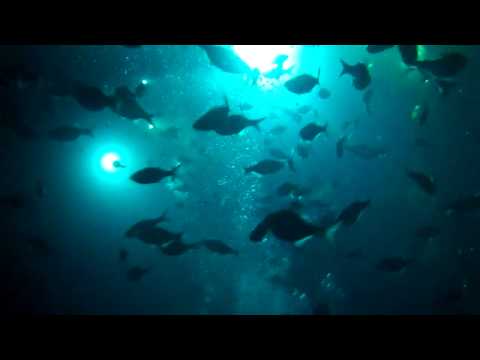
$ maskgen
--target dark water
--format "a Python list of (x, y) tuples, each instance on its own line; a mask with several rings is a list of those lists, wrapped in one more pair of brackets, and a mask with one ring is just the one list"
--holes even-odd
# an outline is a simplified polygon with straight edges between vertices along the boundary
[[(18, 206), (3, 202), (1, 208), (1, 263), (2, 309), (6, 312), (29, 312), (64, 314), (311, 314), (315, 307), (334, 314), (404, 314), (479, 313), (480, 291), (478, 212), (446, 216), (445, 207), (452, 200), (479, 192), (478, 156), (480, 148), (479, 102), (480, 50), (475, 46), (422, 46), (420, 58), (434, 59), (447, 52), (459, 52), (468, 58), (467, 66), (452, 79), (458, 83), (448, 95), (441, 95), (431, 78), (426, 80), (416, 69), (408, 71), (395, 48), (372, 56), (364, 46), (299, 46), (264, 55), (263, 48), (238, 50), (250, 66), (270, 70), (275, 56), (287, 52), (285, 68), (294, 67), (278, 79), (267, 79), (263, 74), (254, 85), (249, 74), (229, 74), (212, 65), (199, 46), (144, 46), (138, 49), (119, 46), (1, 46), (1, 78), (0, 87), (2, 113), (0, 135), (0, 195), (22, 194), (26, 201)], [(276, 196), (276, 187), (289, 180), (310, 190), (299, 213), (314, 224), (333, 219), (353, 201), (372, 200), (370, 205), (354, 225), (339, 229), (333, 243), (316, 236), (300, 248), (269, 235), (267, 241), (255, 244), (248, 239), (251, 231), (269, 213), (287, 207), (292, 198)], [(77, 81), (96, 87), (109, 96), (121, 85), (133, 90), (145, 79), (146, 93), (136, 100), (152, 116), (156, 128), (150, 129), (146, 121), (124, 119), (109, 108), (91, 112), (70, 96), (52, 96), (51, 87)], [(168, 221), (157, 225), (182, 234), (186, 244), (214, 237), (239, 252), (239, 256), (217, 254), (202, 246), (179, 256), (166, 256), (158, 248), (123, 235), (135, 222), (160, 216), (167, 209)], [(237, 135), (227, 136), (193, 130), (193, 122), (211, 108), (223, 104), (226, 95), (232, 114), (243, 114), (251, 119), (266, 117), (257, 130), (251, 126)], [(244, 168), (270, 157), (272, 147), (291, 155), (297, 172), (284, 167), (280, 172), (262, 177), (245, 173)], [(151, 165), (169, 169), (181, 163), (177, 176), (151, 185), (139, 185), (128, 178), (136, 171)], [(353, 88), (351, 76), (340, 77), (341, 61), (370, 64), (371, 83), (365, 91)], [(336, 141), (346, 134), (350, 145), (364, 144), (386, 150), (383, 156), (366, 159), (346, 150), (342, 158), (336, 157)], [(328, 131), (307, 145), (309, 154), (305, 159), (296, 152), (300, 129), (312, 121), (328, 125)], [(315, 77), (320, 67), (320, 85), (302, 96), (287, 91), (283, 83), (305, 72)], [(91, 129), (94, 137), (82, 136), (71, 142), (58, 142), (46, 136), (51, 129), (67, 125)], [(405, 174), (408, 168), (433, 176), (437, 189), (435, 195), (426, 194)], [(414, 260), (400, 272), (378, 271), (376, 263), (392, 255)], [(419, 226), (438, 227), (439, 233), (430, 241), (414, 236)], [(416, 105), (428, 106), (428, 118), (423, 126), (410, 117)], [(151, 268), (140, 281), (130, 281), (126, 273), (134, 266)], [(113, 169), (111, 160), (102, 165), (103, 155), (114, 153), (126, 168)], [(37, 76), (32, 81), (7, 66), (17, 64)], [(363, 100), (366, 91), (371, 91), (370, 115)], [(288, 128), (276, 136), (269, 131), (280, 125)], [(330, 98), (319, 97), (320, 87), (330, 90)], [(125, 261), (119, 261), (120, 248), (129, 252)]]

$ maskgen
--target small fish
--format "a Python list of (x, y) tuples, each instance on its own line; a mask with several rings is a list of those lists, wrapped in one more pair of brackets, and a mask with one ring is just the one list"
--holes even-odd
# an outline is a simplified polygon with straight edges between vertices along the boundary
[(113, 98), (110, 97), (104, 94), (99, 88), (81, 83), (77, 82), (73, 84), (71, 91), (71, 96), (84, 108), (89, 111), (101, 111), (108, 107), (112, 105)]
[(398, 272), (402, 271), (404, 269), (414, 261), (413, 259), (406, 259), (402, 257), (398, 257), (394, 256), (395, 257), (387, 257), (378, 262), (376, 266), (376, 270), (384, 272), (390, 272), (388, 273)]
[(420, 69), (426, 71), (437, 77), (442, 78), (448, 78), (456, 76), (462, 70), (467, 66), (468, 60), (465, 56), (459, 53), (450, 53), (442, 55), (439, 59), (433, 60), (417, 61), (416, 66)]
[(422, 103), (424, 104), (419, 104), (415, 106), (411, 114), (411, 119), (416, 122), (421, 126), (425, 125), (427, 121), (429, 114), (429, 109), (427, 103)]
[(128, 281), (133, 282), (139, 282), (145, 275), (151, 271), (151, 267), (132, 266), (127, 272), (127, 277)]
[(454, 213), (463, 214), (473, 212), (480, 210), (480, 193), (477, 194), (466, 196), (458, 199), (452, 202), (448, 205), (446, 209), (447, 215)]
[(197, 243), (189, 244), (185, 243), (180, 239), (178, 240), (172, 241), (162, 245), (160, 247), (161, 252), (165, 255), (170, 256), (177, 256), (182, 255), (188, 252), (193, 249), (197, 249), (199, 248), (201, 244)]
[(420, 188), (422, 190), (426, 193), (430, 195), (435, 195), (436, 191), (436, 185), (434, 180), (432, 177), (422, 173), (410, 170), (407, 169), (406, 172), (407, 176), (417, 184)]
[(306, 74), (300, 75), (289, 80), (284, 84), (287, 90), (293, 93), (298, 94), (305, 94), (310, 92), (315, 86), (319, 84), (320, 70), (319, 68), (318, 73), (316, 78), (310, 75)]
[(181, 164), (179, 164), (171, 170), (164, 170), (160, 168), (156, 167), (148, 167), (138, 171), (131, 175), (130, 178), (133, 181), (139, 184), (152, 184), (157, 183), (161, 181), (167, 177), (175, 177), (177, 171)]
[(371, 81), (371, 77), (367, 66), (363, 63), (358, 63), (354, 65), (350, 65), (341, 59), (342, 68), (342, 72), (340, 73), (340, 77), (346, 74), (353, 76), (353, 86), (358, 90), (364, 90), (369, 86)]
[(48, 133), (48, 137), (53, 140), (65, 142), (73, 141), (77, 139), (81, 136), (84, 135), (88, 136), (93, 137), (93, 133), (92, 130), (70, 126), (62, 126), (49, 131)]
[(321, 88), (318, 93), (319, 98), (322, 99), (327, 99), (331, 97), (331, 93), (328, 89), (324, 88)]
[(121, 250), (120, 248), (119, 255), (119, 261), (122, 262), (126, 262), (128, 257), (128, 253), (127, 250), (126, 250), (122, 248)]
[(210, 251), (214, 253), (220, 254), (223, 255), (233, 255), (238, 256), (239, 252), (231, 247), (227, 244), (219, 240), (211, 239), (208, 239), (201, 241), (202, 245)]
[(202, 131), (212, 131), (219, 127), (226, 121), (227, 121), (230, 110), (229, 104), (227, 99), (225, 97), (225, 105), (219, 106), (214, 107), (209, 110), (194, 122), (193, 127), (195, 130)]
[(183, 238), (183, 233), (176, 233), (163, 228), (157, 227), (150, 227), (140, 232), (136, 236), (140, 241), (146, 244), (159, 247), (173, 241), (179, 241)]
[(278, 172), (283, 169), (285, 165), (283, 161), (273, 160), (266, 159), (268, 160), (263, 160), (254, 165), (245, 168), (245, 173), (247, 174), (251, 172), (258, 173), (256, 174), (264, 175), (273, 174)]
[(368, 208), (371, 202), (370, 199), (366, 201), (360, 201), (354, 202), (349, 205), (343, 210), (341, 212), (336, 219), (336, 223), (340, 223), (345, 226), (350, 226), (356, 223), (365, 210)]
[(328, 124), (323, 125), (319, 125), (315, 123), (309, 123), (301, 129), (299, 134), (301, 138), (305, 141), (312, 141), (321, 133), (326, 133), (328, 128)]
[(366, 49), (368, 53), (373, 54), (384, 52), (384, 51), (394, 47), (396, 45), (368, 45)]
[(111, 108), (113, 112), (122, 117), (131, 120), (135, 120), (140, 119), (144, 120), (151, 125), (155, 127), (153, 120), (153, 114), (149, 114), (141, 107), (137, 101), (136, 97), (126, 86), (123, 86), (116, 88), (115, 93), (113, 97)]
[(124, 233), (127, 238), (131, 238), (136, 236), (142, 232), (153, 227), (162, 222), (164, 222), (168, 220), (167, 215), (167, 211), (163, 211), (165, 212), (157, 218), (142, 220), (138, 222), (133, 225)]
[(234, 135), (239, 133), (248, 127), (252, 126), (259, 130), (260, 130), (259, 124), (266, 118), (262, 118), (254, 120), (250, 120), (242, 115), (231, 115), (223, 122), (217, 126), (214, 130), (217, 134), (225, 136)]
[(324, 236), (327, 232), (327, 228), (325, 227), (316, 226), (306, 221), (298, 214), (294, 211), (288, 209), (275, 212), (268, 215), (254, 228), (250, 235), (250, 240), (254, 242), (259, 242), (270, 232), (277, 238), (281, 240), (293, 243), (302, 243), (315, 235), (320, 236)]

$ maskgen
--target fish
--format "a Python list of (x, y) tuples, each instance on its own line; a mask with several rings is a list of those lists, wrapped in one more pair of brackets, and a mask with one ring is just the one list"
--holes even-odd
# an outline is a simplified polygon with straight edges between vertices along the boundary
[(369, 206), (372, 201), (368, 200), (366, 201), (360, 201), (354, 202), (349, 205), (341, 211), (336, 220), (336, 224), (341, 224), (345, 226), (351, 226), (355, 224), (364, 212)]
[(308, 124), (301, 129), (299, 134), (301, 138), (305, 141), (312, 141), (321, 133), (326, 133), (328, 128), (328, 124), (323, 125), (319, 125), (313, 122)]
[(151, 267), (132, 266), (134, 267), (129, 268), (127, 272), (127, 277), (128, 281), (133, 282), (139, 282), (145, 275), (151, 271)]
[(396, 45), (367, 45), (367, 49), (366, 47), (367, 52), (371, 54), (375, 54), (383, 52), (389, 49), (394, 47)]
[(411, 114), (411, 119), (416, 122), (421, 126), (425, 125), (427, 121), (429, 114), (429, 108), (426, 102), (422, 104), (416, 104)]
[(285, 86), (288, 91), (297, 94), (305, 94), (310, 92), (315, 86), (319, 84), (320, 70), (319, 68), (318, 73), (316, 78), (308, 74), (303, 74), (295, 77), (285, 82), (284, 86)]
[(343, 148), (348, 151), (363, 159), (369, 160), (384, 157), (388, 154), (387, 150), (381, 147), (374, 147), (367, 145), (363, 144), (355, 145), (350, 145), (344, 144)]
[(371, 81), (371, 77), (367, 66), (363, 63), (358, 63), (354, 65), (347, 64), (343, 59), (339, 59), (342, 65), (342, 70), (340, 74), (340, 78), (341, 77), (346, 74), (353, 76), (353, 86), (358, 90), (364, 90), (370, 85)]
[(118, 115), (124, 118), (131, 120), (135, 120), (140, 119), (145, 120), (149, 124), (155, 127), (153, 120), (153, 114), (148, 113), (141, 107), (137, 101), (136, 97), (126, 86), (121, 86), (116, 88), (111, 107), (112, 111)]
[(436, 185), (434, 179), (430, 176), (420, 172), (410, 170), (406, 170), (407, 177), (414, 181), (421, 190), (430, 195), (435, 195), (437, 190), (436, 189)]
[(134, 94), (137, 98), (142, 97), (146, 94), (148, 88), (146, 84), (142, 82), (135, 87)]
[(166, 210), (158, 217), (139, 221), (130, 227), (125, 233), (125, 237), (130, 238), (136, 237), (137, 235), (146, 230), (156, 226), (158, 224), (162, 222), (164, 222), (168, 220), (167, 214), (167, 210)]
[(327, 99), (331, 97), (331, 91), (325, 88), (321, 88), (318, 93), (319, 98), (322, 99)]
[(369, 116), (371, 116), (372, 112), (371, 107), (371, 103), (373, 96), (373, 90), (374, 89), (370, 88), (363, 94), (362, 99), (362, 100), (365, 106), (366, 111)]
[(344, 146), (348, 136), (344, 135), (338, 139), (336, 143), (336, 154), (337, 158), (342, 158), (344, 153)]
[(256, 164), (245, 168), (245, 174), (252, 172), (262, 175), (264, 175), (273, 174), (278, 172), (283, 169), (285, 165), (283, 161), (274, 160), (266, 159), (268, 160), (263, 160), (257, 163)]
[(274, 135), (280, 135), (284, 133), (287, 129), (287, 127), (282, 125), (278, 125), (270, 129), (270, 133)]
[(51, 130), (48, 133), (48, 137), (52, 140), (66, 142), (74, 141), (83, 135), (93, 137), (93, 133), (92, 130), (84, 128), (80, 128), (72, 126), (62, 126)]
[(225, 105), (213, 107), (200, 117), (193, 123), (193, 128), (198, 131), (212, 131), (219, 127), (226, 121), (227, 121), (230, 110), (229, 104), (227, 99), (225, 97)]
[(231, 49), (229, 49), (223, 46), (215, 45), (199, 45), (199, 47), (203, 49), (212, 65), (227, 73), (240, 74), (247, 74), (251, 72), (251, 68)]
[(193, 249), (197, 249), (199, 248), (201, 244), (197, 243), (188, 244), (183, 242), (180, 238), (179, 240), (171, 241), (165, 244), (161, 245), (159, 249), (164, 255), (171, 256), (177, 256), (182, 255), (188, 252)]
[(396, 272), (400, 272), (408, 266), (415, 261), (412, 259), (406, 259), (402, 257), (392, 256), (393, 257), (388, 257), (384, 258), (377, 263), (375, 268), (379, 271), (392, 273)]
[(233, 255), (238, 256), (239, 252), (222, 241), (214, 239), (208, 239), (200, 241), (202, 242), (200, 243), (211, 252), (218, 254), (225, 255)]
[(398, 49), (401, 57), (404, 64), (408, 66), (414, 66), (418, 65), (418, 45), (398, 45)]
[(126, 262), (128, 257), (128, 253), (127, 250), (126, 250), (122, 248), (121, 250), (120, 248), (119, 255), (119, 261), (122, 262)]
[(72, 86), (70, 95), (77, 101), (77, 103), (87, 110), (96, 112), (97, 111), (101, 111), (108, 107), (112, 105), (113, 98), (104, 94), (100, 89), (94, 86), (87, 85), (80, 82), (75, 82)]
[(157, 183), (161, 181), (167, 177), (175, 177), (177, 171), (181, 164), (179, 164), (170, 170), (165, 170), (158, 167), (147, 167), (140, 170), (131, 175), (130, 178), (133, 181), (139, 184), (152, 184)]
[(148, 245), (156, 246), (158, 247), (173, 241), (179, 241), (183, 238), (183, 233), (176, 233), (163, 228), (157, 227), (154, 226), (141, 231), (136, 236), (140, 241)]
[(426, 71), (436, 77), (443, 78), (448, 78), (453, 77), (457, 75), (467, 66), (468, 60), (463, 54), (457, 53), (448, 53), (443, 55), (439, 58), (435, 60), (431, 60), (417, 61), (416, 66), (420, 69)]
[(458, 199), (452, 202), (447, 205), (446, 210), (447, 216), (453, 213), (462, 214), (473, 212), (480, 210), (480, 193), (477, 194), (465, 196)]
[(248, 119), (242, 115), (231, 115), (223, 122), (217, 126), (214, 130), (217, 134), (225, 136), (238, 134), (239, 133), (246, 128), (252, 126), (259, 130), (260, 130), (259, 125), (262, 121), (266, 119), (265, 117), (260, 119), (252, 120)]
[(415, 237), (420, 239), (423, 240), (431, 240), (436, 237), (440, 236), (440, 229), (437, 227), (429, 225), (425, 226), (418, 227), (415, 231)]
[(324, 236), (328, 230), (326, 227), (318, 226), (312, 224), (306, 221), (296, 212), (290, 209), (286, 209), (275, 212), (268, 215), (254, 228), (250, 234), (249, 239), (253, 242), (260, 242), (270, 231), (277, 239), (292, 243), (303, 243), (313, 236)]
[(115, 160), (112, 164), (114, 168), (126, 168), (126, 165), (125, 165), (121, 162), (119, 160)]

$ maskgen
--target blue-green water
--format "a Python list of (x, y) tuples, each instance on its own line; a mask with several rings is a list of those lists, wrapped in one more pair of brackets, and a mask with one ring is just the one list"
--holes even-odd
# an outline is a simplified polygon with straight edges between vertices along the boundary
[[(288, 52), (290, 72), (273, 81), (262, 75), (254, 85), (249, 75), (227, 73), (212, 65), (199, 45), (183, 46), (7, 46), (1, 47), (2, 65), (25, 64), (40, 76), (34, 83), (16, 80), (0, 86), (2, 101), (1, 156), (1, 195), (21, 191), (28, 199), (21, 209), (2, 206), (2, 259), (4, 286), (12, 295), (6, 299), (6, 310), (63, 314), (311, 314), (316, 304), (327, 304), (331, 314), (406, 314), (479, 313), (478, 213), (447, 216), (444, 209), (448, 202), (479, 191), (478, 155), (480, 143), (478, 69), (480, 55), (478, 46), (421, 46), (420, 59), (434, 59), (449, 51), (466, 55), (469, 64), (454, 78), (456, 85), (450, 94), (441, 96), (432, 78), (426, 81), (420, 72), (403, 64), (396, 48), (370, 55), (364, 46), (300, 46), (235, 48), (251, 66), (267, 72), (275, 56)], [(371, 204), (354, 225), (340, 229), (333, 242), (317, 236), (300, 248), (269, 235), (263, 243), (249, 241), (250, 232), (269, 213), (287, 207), (292, 199), (275, 195), (277, 187), (288, 180), (310, 189), (309, 199), (323, 202), (302, 207), (298, 212), (312, 223), (334, 217), (353, 201), (371, 200)], [(134, 89), (145, 79), (146, 93), (137, 101), (153, 118), (155, 129), (142, 120), (130, 121), (107, 109), (90, 112), (69, 96), (54, 96), (46, 90), (52, 85), (73, 80), (94, 86), (110, 96), (119, 85)], [(238, 251), (239, 255), (219, 255), (201, 247), (179, 256), (167, 256), (154, 247), (123, 235), (137, 221), (158, 216), (167, 210), (168, 218), (161, 226), (183, 234), (183, 241), (190, 243), (209, 238), (219, 239)], [(257, 130), (252, 126), (231, 137), (193, 130), (194, 121), (213, 107), (223, 105), (226, 97), (232, 114), (243, 114), (251, 119), (266, 117)], [(263, 176), (245, 173), (244, 168), (271, 157), (272, 147), (293, 155), (295, 173), (286, 167), (277, 173)], [(152, 185), (139, 185), (129, 178), (134, 172), (150, 165), (168, 169), (181, 163), (177, 176)], [(339, 77), (342, 67), (340, 61), (368, 64), (372, 80), (367, 90), (355, 90), (350, 76)], [(342, 158), (336, 156), (336, 141), (346, 135), (350, 144), (365, 144), (387, 150), (384, 156), (366, 160), (347, 150)], [(46, 138), (47, 132), (63, 124), (92, 129), (94, 136), (63, 143)], [(300, 129), (312, 121), (328, 125), (328, 131), (306, 145), (310, 154), (305, 159), (297, 153)], [(301, 74), (316, 76), (320, 68), (319, 85), (303, 96), (288, 91), (284, 83)], [(433, 176), (438, 190), (433, 197), (424, 192), (405, 175), (407, 167)], [(374, 265), (389, 255), (415, 259), (404, 270), (392, 273), (380, 271)], [(11, 115), (6, 104), (13, 103), (18, 117), (38, 134), (33, 139), (20, 136), (7, 125)], [(414, 235), (418, 226), (434, 225), (440, 233), (429, 241), (421, 241)], [(413, 108), (426, 103), (430, 112), (424, 126), (410, 118)], [(128, 281), (127, 272), (133, 266), (152, 267), (139, 282)], [(126, 167), (113, 170), (102, 165), (102, 157), (113, 152)], [(46, 240), (51, 251), (46, 254), (25, 241), (35, 235)], [(452, 288), (461, 292), (460, 299), (441, 302)], [(366, 110), (365, 92), (371, 91), (370, 115)], [(46, 191), (42, 197), (34, 192), (39, 180)], [(277, 136), (270, 131), (281, 124), (287, 129)], [(328, 89), (332, 96), (324, 99), (319, 96), (320, 88)], [(120, 248), (128, 251), (127, 261), (119, 261)], [(344, 255), (357, 248), (362, 253), (357, 258)], [(420, 146), (415, 142), (421, 137), (428, 145)]]

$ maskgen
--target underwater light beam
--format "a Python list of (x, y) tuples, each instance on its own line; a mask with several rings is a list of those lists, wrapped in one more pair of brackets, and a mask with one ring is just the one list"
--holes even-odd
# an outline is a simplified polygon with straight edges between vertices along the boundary
[(289, 45), (234, 45), (233, 48), (237, 55), (252, 68), (257, 68), (262, 73), (272, 70), (275, 66), (274, 61), (278, 55), (287, 55), (288, 59), (285, 65), (291, 66), (295, 60), (292, 59), (295, 52), (295, 46)]
[(108, 172), (115, 172), (116, 168), (113, 163), (120, 160), (120, 157), (115, 153), (106, 153), (101, 159), (101, 165), (104, 170)]

